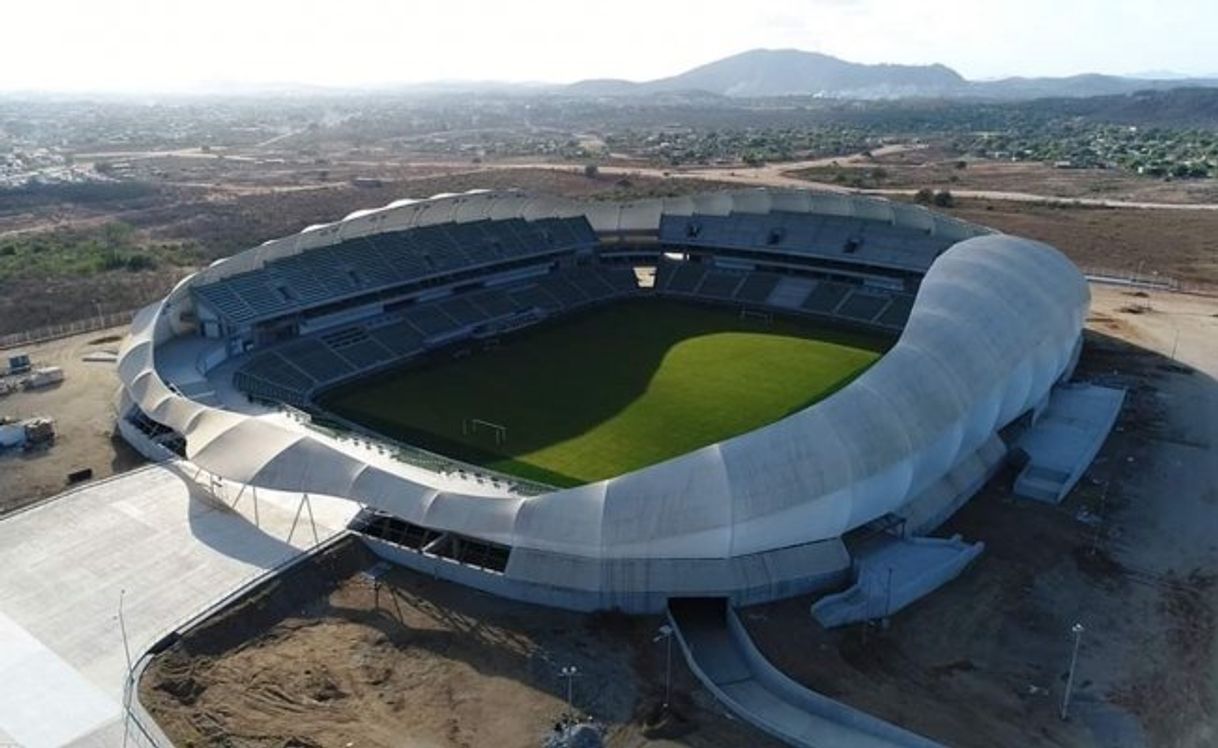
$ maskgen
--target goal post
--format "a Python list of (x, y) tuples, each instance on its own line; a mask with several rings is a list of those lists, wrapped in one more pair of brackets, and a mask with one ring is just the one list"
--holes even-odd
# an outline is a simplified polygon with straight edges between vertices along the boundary
[(479, 435), (489, 433), (496, 446), (505, 444), (507, 436), (507, 426), (480, 418), (465, 418), (462, 423), (462, 436), (475, 437)]

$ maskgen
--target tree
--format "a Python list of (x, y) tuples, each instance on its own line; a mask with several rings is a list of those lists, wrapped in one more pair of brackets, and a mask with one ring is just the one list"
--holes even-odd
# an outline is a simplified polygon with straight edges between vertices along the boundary
[(593, 163), (587, 163), (584, 167), (584, 175), (591, 179), (597, 178), (599, 174), (599, 168), (597, 164)]
[(929, 188), (922, 188), (915, 193), (914, 200), (917, 204), (928, 205), (935, 201), (935, 193)]
[(951, 192), (946, 190), (942, 190), (934, 194), (933, 201), (935, 206), (944, 208), (951, 207), (954, 203), (954, 198)]

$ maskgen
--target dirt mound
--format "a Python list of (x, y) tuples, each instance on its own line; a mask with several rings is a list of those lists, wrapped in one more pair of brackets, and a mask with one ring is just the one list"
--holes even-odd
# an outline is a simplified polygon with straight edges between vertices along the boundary
[(663, 692), (663, 653), (651, 641), (658, 621), (612, 614), (587, 616), (514, 603), (398, 569), (378, 569), (379, 589), (366, 570), (377, 561), (359, 541), (351, 541), (258, 588), (165, 648), (149, 665), (140, 684), (140, 701), (176, 744), (198, 746), (484, 746), (537, 746), (561, 733), (570, 745), (584, 745), (592, 734), (572, 735), (561, 667), (575, 664), (580, 675), (573, 684), (573, 703), (582, 724), (590, 717), (605, 745), (635, 745), (687, 736), (704, 746), (770, 745), (749, 728), (728, 719), (679, 662), (674, 662), (674, 710), (663, 714), (641, 707)]

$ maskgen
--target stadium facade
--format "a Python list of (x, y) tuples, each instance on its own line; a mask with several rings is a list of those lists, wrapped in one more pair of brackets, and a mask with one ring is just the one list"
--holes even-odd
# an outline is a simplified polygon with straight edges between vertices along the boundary
[[(243, 251), (182, 281), (167, 297), (138, 313), (120, 356), (120, 428), (147, 455), (176, 455), (240, 490), (269, 489), (348, 498), (364, 506), (354, 526), (380, 554), (412, 567), (501, 595), (574, 609), (660, 610), (673, 597), (721, 596), (743, 605), (839, 585), (851, 573), (851, 538), (885, 526), (913, 536), (933, 530), (970, 497), (1003, 459), (1011, 432), (1034, 421), (1054, 385), (1070, 376), (1079, 355), (1089, 295), (1084, 277), (1061, 253), (1042, 243), (998, 233), (914, 206), (858, 196), (791, 190), (752, 189), (621, 203), (571, 201), (509, 192), (476, 192), (394, 203)], [(896, 343), (876, 364), (827, 399), (761, 428), (632, 473), (569, 489), (546, 489), (441, 460), (393, 457), (383, 447), (319, 429), (296, 411), (327, 387), (466, 340), (497, 335), (582, 306), (652, 293), (891, 332)], [(655, 268), (654, 282), (639, 283), (636, 268)]]

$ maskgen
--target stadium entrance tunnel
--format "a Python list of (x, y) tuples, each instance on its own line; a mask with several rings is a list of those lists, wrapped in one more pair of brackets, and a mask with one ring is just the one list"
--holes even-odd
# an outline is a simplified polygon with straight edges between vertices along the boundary
[(367, 537), (376, 539), (405, 550), (450, 560), (483, 571), (502, 573), (506, 570), (511, 551), (510, 547), (457, 534), (429, 529), (387, 514), (364, 508), (351, 523), (350, 529)]

